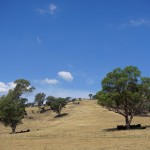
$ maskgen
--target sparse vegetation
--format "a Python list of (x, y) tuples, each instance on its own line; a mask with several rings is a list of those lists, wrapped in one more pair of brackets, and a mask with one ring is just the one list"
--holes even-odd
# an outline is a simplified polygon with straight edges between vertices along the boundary
[[(30, 128), (30, 132), (18, 133), (19, 134), (9, 135), (8, 133), (10, 129), (0, 125), (0, 150), (10, 150), (10, 145), (16, 150), (31, 150), (35, 149), (40, 150), (52, 150), (67, 150), (85, 150), (83, 149), (92, 150), (99, 150), (104, 149), (113, 150), (120, 149), (124, 150), (128, 149), (137, 150), (150, 150), (150, 144), (149, 140), (150, 136), (150, 128), (148, 127), (144, 130), (116, 131), (116, 128), (112, 128), (119, 124), (123, 124), (123, 119), (119, 114), (115, 113), (97, 105), (97, 101), (94, 100), (90, 101), (86, 100), (82, 100), (80, 105), (75, 105), (72, 103), (66, 104), (66, 109), (62, 109), (62, 114), (69, 113), (65, 117), (59, 118), (55, 118), (56, 114), (52, 111), (48, 111), (42, 114), (36, 113), (37, 108), (38, 107), (26, 108), (26, 110), (29, 116), (32, 115), (35, 119), (29, 119), (27, 118), (23, 119), (23, 123), (17, 127), (16, 132), (26, 131)], [(150, 121), (149, 117), (143, 117), (135, 116), (132, 124), (137, 124), (141, 121), (141, 125), (150, 125)], [(33, 115), (31, 111), (32, 110), (36, 111)], [(107, 143), (109, 139), (109, 144)]]
[[(16, 80), (16, 86), (14, 90), (10, 90), (8, 94), (0, 98), (0, 121), (6, 126), (10, 126), (12, 130), (12, 133), (25, 133), (27, 136), (20, 134), (13, 137), (15, 139), (7, 141), (13, 146), (17, 143), (20, 143), (20, 138), (16, 139), (16, 137), (24, 137), (21, 143), (22, 149), (45, 149), (49, 146), (53, 149), (60, 149), (64, 150), (69, 145), (71, 149), (76, 148), (80, 150), (88, 148), (92, 150), (104, 149), (105, 148), (110, 149), (123, 148), (120, 143), (122, 138), (123, 144), (127, 142), (127, 146), (131, 149), (135, 149), (135, 142), (130, 142), (131, 137), (135, 140), (140, 134), (140, 142), (145, 136), (145, 140), (150, 132), (149, 128), (150, 122), (147, 118), (136, 116), (133, 125), (130, 124), (135, 114), (146, 113), (150, 111), (150, 78), (141, 77), (141, 74), (137, 67), (129, 66), (124, 69), (118, 68), (107, 74), (107, 75), (102, 82), (102, 90), (95, 95), (89, 94), (90, 99), (98, 99), (98, 104), (102, 105), (104, 108), (98, 106), (96, 100), (89, 101), (68, 97), (64, 98), (51, 96), (47, 96), (43, 93), (36, 94), (35, 101), (38, 107), (33, 106), (33, 103), (26, 103), (27, 99), (22, 97), (23, 94), (34, 91), (34, 89), (27, 80)], [(135, 131), (133, 137), (132, 132), (127, 131), (123, 134), (114, 131), (118, 130), (130, 129), (146, 129), (146, 133)], [(0, 149), (4, 147), (3, 143), (7, 139), (2, 137), (6, 135), (7, 129), (1, 126), (2, 130), (0, 132), (2, 136), (0, 142)], [(121, 117), (113, 112), (108, 111), (107, 109), (112, 110), (124, 116), (125, 118), (126, 125), (117, 125), (123, 122), (122, 121)], [(109, 137), (109, 143), (110, 147), (106, 144), (102, 144), (98, 141), (103, 140), (104, 143), (108, 143), (107, 139), (105, 138)], [(40, 137), (44, 143), (40, 143), (40, 148), (38, 144), (32, 144), (35, 143), (39, 143)], [(120, 142), (114, 145), (114, 140), (120, 140)], [(41, 110), (42, 114), (36, 112), (39, 107)], [(16, 132), (16, 128), (20, 123), (20, 128)], [(149, 139), (146, 143), (150, 149)], [(26, 113), (26, 109), (29, 115), (25, 117)], [(43, 104), (46, 99), (46, 105)], [(141, 126), (141, 124), (145, 124), (146, 126)], [(26, 145), (25, 141), (29, 141)], [(86, 146), (82, 147), (83, 143)], [(115, 126), (118, 128), (111, 128)], [(58, 113), (57, 117), (55, 113)], [(82, 138), (82, 141), (78, 140)], [(71, 145), (67, 144), (71, 142)], [(138, 148), (144, 148), (139, 146)]]

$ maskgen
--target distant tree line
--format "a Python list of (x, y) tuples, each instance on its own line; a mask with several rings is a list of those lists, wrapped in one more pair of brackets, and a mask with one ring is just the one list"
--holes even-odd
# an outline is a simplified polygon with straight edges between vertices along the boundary
[[(42, 105), (43, 106), (43, 105), (45, 101), (47, 102), (45, 103), (48, 107), (49, 106), (51, 107), (49, 108), (55, 112), (60, 116), (62, 108), (66, 106), (65, 105), (68, 103), (66, 102), (70, 99), (68, 97), (66, 98), (60, 98), (62, 97), (57, 98), (53, 96), (47, 96), (46, 98), (46, 94), (42, 93), (38, 93), (35, 95), (35, 99), (34, 102), (37, 103), (37, 104), (40, 110)], [(42, 108), (41, 113), (43, 110), (44, 112), (43, 107)]]
[[(61, 114), (62, 107), (63, 109), (67, 103), (71, 101), (74, 102), (77, 100), (77, 99), (76, 98), (66, 97), (67, 98), (57, 97), (59, 98), (52, 96), (47, 96), (46, 98), (46, 94), (42, 93), (37, 93), (35, 96), (35, 98), (34, 103), (37, 104), (38, 108), (39, 106), (40, 112), (44, 112), (44, 103), (45, 101), (45, 105), (50, 107), (50, 109), (57, 113), (59, 117)], [(81, 100), (81, 98), (78, 99), (79, 100)]]

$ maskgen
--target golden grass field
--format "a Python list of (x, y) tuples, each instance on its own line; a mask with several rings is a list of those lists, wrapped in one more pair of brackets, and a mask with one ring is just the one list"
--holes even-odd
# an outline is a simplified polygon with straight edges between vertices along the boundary
[[(50, 111), (41, 114), (36, 112), (39, 109), (31, 107), (27, 109), (29, 116), (33, 116), (33, 119), (24, 119), (22, 125), (18, 126), (16, 131), (31, 129), (31, 132), (25, 133), (20, 133), (12, 135), (10, 134), (11, 130), (9, 127), (5, 127), (0, 124), (0, 150), (127, 150), (150, 150), (150, 127), (143, 130), (114, 131), (107, 131), (104, 129), (108, 129), (124, 124), (124, 118), (121, 116), (113, 112), (107, 110), (98, 105), (97, 104), (96, 100), (82, 100), (79, 105), (77, 104), (70, 103), (63, 109), (62, 113), (67, 113), (69, 114), (60, 118), (55, 118), (56, 114)], [(150, 125), (150, 117), (135, 117), (132, 123), (135, 124), (141, 123), (143, 125)], [(32, 110), (36, 111), (32, 114)]]

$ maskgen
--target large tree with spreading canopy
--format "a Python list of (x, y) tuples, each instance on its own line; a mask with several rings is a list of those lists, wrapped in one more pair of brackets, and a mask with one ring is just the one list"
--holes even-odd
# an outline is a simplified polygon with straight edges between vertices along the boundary
[(133, 118), (139, 110), (144, 105), (150, 101), (150, 78), (146, 77), (142, 77), (140, 71), (137, 67), (133, 66), (128, 66), (123, 69), (119, 68), (114, 69), (112, 72), (108, 73), (106, 77), (102, 80), (102, 90), (97, 93), (98, 102), (99, 104), (120, 114), (125, 118), (125, 119), (126, 126), (129, 130), (131, 122)]

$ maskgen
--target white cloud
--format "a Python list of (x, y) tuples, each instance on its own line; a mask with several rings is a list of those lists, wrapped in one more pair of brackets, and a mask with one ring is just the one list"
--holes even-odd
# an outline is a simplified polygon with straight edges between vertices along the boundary
[(14, 82), (5, 83), (1, 82), (0, 83), (0, 93), (7, 93), (10, 89), (14, 89), (16, 85)]
[(121, 28), (130, 27), (134, 27), (138, 26), (136, 27), (141, 26), (150, 26), (150, 20), (142, 19), (143, 18), (139, 19), (132, 19), (127, 22), (128, 23), (124, 23), (119, 27)]
[(54, 14), (57, 8), (56, 5), (55, 6), (52, 2), (49, 6), (49, 9), (48, 9), (51, 14)]
[(58, 72), (58, 76), (62, 78), (67, 81), (72, 81), (73, 79), (73, 77), (71, 73), (70, 72), (62, 71), (60, 72)]
[(48, 13), (50, 13), (52, 15), (56, 12), (57, 8), (58, 7), (54, 4), (53, 3), (49, 4), (50, 5), (46, 8), (38, 8), (37, 11), (42, 15)]
[(149, 25), (149, 22), (146, 20), (142, 19), (138, 20), (133, 20), (133, 19), (129, 21), (129, 24), (133, 26), (138, 26), (145, 25)]
[(16, 86), (17, 85), (13, 82), (9, 82), (8, 85), (10, 88), (10, 89), (14, 89)]
[(55, 79), (51, 79), (46, 78), (46, 79), (41, 81), (44, 83), (48, 83), (46, 84), (54, 85), (58, 83), (59, 81)]

